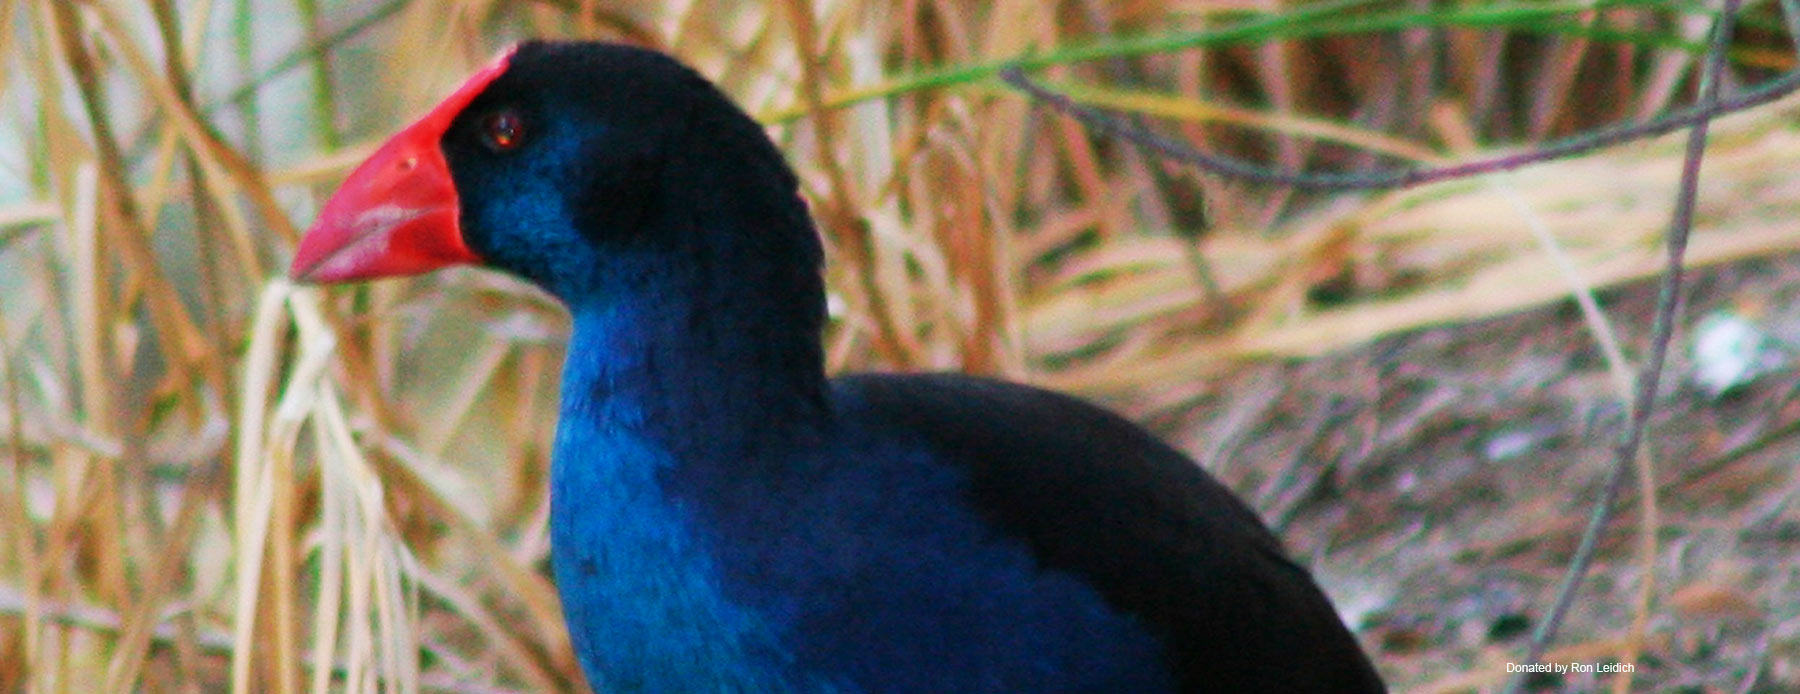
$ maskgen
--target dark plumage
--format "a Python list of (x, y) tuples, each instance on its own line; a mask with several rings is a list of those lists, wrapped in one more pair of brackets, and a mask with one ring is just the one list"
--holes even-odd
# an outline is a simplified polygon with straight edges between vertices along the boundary
[(1328, 601), (1246, 506), (1181, 454), (1108, 412), (1063, 395), (1001, 382), (951, 375), (825, 377), (819, 337), (825, 316), (820, 244), (791, 172), (758, 126), (697, 74), (658, 53), (602, 43), (526, 43), (502, 58), (363, 164), (329, 204), (295, 256), (296, 277), (328, 281), (412, 273), (454, 263), (482, 263), (525, 277), (562, 299), (574, 317), (552, 476), (554, 567), (577, 652), (589, 677), (604, 691), (731, 692), (1381, 692), (1383, 685)]

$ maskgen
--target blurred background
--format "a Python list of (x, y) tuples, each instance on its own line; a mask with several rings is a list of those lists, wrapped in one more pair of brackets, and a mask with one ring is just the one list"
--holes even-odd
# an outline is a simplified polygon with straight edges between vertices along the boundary
[[(321, 292), (281, 281), (297, 235), (350, 166), (503, 47), (523, 37), (601, 38), (662, 48), (695, 65), (766, 123), (797, 169), (830, 251), (832, 369), (959, 370), (1003, 375), (1104, 401), (1164, 435), (1252, 501), (1332, 594), (1397, 692), (1496, 692), (1544, 614), (1625, 421), (1627, 383), (1644, 351), (1679, 165), (1681, 132), (1506, 174), (1354, 195), (1248, 184), (1174, 165), (1035, 104), (996, 77), (1016, 60), (1044, 85), (1202, 148), (1281, 169), (1344, 172), (1467, 160), (1663, 113), (1690, 102), (1716, 4), (1675, 0), (1568, 3), (1220, 0), (624, 2), (605, 0), (0, 0), (0, 692), (584, 692), (546, 574), (545, 479), (566, 316), (546, 297), (506, 276), (471, 269)], [(1800, 417), (1800, 258), (1800, 135), (1791, 98), (1716, 122), (1701, 182), (1686, 310), (1642, 465), (1549, 660), (1634, 664), (1634, 673), (1534, 677), (1529, 691), (1786, 692), (1800, 690), (1800, 481), (1794, 473)], [(1746, 6), (1730, 39), (1724, 90), (1737, 93), (1794, 68), (1793, 16), (1767, 1)]]

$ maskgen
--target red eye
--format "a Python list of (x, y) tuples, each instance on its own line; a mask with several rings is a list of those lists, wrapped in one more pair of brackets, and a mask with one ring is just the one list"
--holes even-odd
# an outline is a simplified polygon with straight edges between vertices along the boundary
[(503, 152), (513, 150), (522, 143), (523, 135), (522, 119), (513, 111), (507, 110), (487, 116), (482, 123), (482, 131), (484, 142), (492, 151)]

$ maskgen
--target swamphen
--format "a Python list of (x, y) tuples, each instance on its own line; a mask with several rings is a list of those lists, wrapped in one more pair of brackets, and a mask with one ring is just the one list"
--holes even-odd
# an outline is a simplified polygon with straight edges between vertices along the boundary
[(1184, 456), (1116, 415), (1069, 397), (1020, 385), (955, 375), (825, 375), (820, 340), (826, 312), (821, 245), (792, 173), (762, 129), (697, 73), (658, 53), (616, 44), (531, 42), (507, 52), (353, 171), (300, 244), (291, 272), (298, 279), (327, 282), (417, 273), (452, 264), (477, 263), (519, 275), (561, 299), (573, 315), (551, 479), (553, 568), (579, 661), (595, 688), (613, 692), (841, 692), (1374, 693), (1385, 687), (1327, 599), (1248, 507)]

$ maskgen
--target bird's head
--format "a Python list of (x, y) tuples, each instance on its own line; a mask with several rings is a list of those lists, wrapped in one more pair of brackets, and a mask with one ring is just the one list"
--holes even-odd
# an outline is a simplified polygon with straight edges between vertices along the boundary
[(303, 281), (332, 282), (414, 274), (456, 264), (481, 264), (518, 274), (574, 305), (593, 297), (684, 283), (722, 284), (724, 289), (768, 291), (804, 305), (821, 303), (819, 243), (792, 174), (759, 126), (699, 75), (661, 53), (603, 43), (529, 42), (504, 52), (423, 117), (395, 135), (352, 173), (326, 205), (298, 248), (290, 274)]

